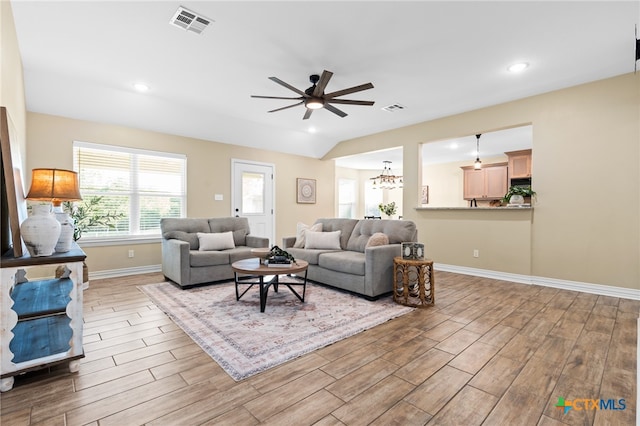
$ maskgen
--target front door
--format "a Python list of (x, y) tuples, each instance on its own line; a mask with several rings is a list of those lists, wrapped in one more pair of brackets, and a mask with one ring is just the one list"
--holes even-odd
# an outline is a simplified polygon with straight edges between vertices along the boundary
[(251, 234), (257, 236), (270, 238), (270, 246), (274, 244), (275, 238), (274, 201), (274, 165), (233, 159), (232, 164), (232, 216), (247, 217), (249, 222)]

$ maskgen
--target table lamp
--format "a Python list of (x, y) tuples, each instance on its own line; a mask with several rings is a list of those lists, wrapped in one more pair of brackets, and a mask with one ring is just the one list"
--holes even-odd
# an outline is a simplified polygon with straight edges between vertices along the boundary
[(55, 216), (55, 220), (51, 214), (51, 204), (37, 205), (32, 206), (33, 214), (22, 223), (21, 228), (23, 239), (32, 256), (47, 256), (53, 254), (54, 249), (57, 252), (66, 252), (70, 250), (73, 239), (74, 224), (72, 218), (63, 210), (61, 205), (63, 201), (78, 201), (82, 199), (79, 190), (78, 177), (76, 172), (62, 169), (37, 168), (32, 170), (32, 177), (31, 186), (26, 198), (30, 200), (47, 201), (53, 203), (53, 212)]

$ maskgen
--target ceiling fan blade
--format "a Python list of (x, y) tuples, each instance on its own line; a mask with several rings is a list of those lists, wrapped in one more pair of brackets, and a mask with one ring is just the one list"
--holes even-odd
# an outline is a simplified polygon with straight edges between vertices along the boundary
[(323, 93), (329, 81), (333, 75), (333, 73), (329, 71), (325, 70), (324, 70), (321, 76), (319, 81), (316, 86), (313, 92), (313, 96), (320, 97)]
[(343, 118), (348, 115), (348, 114), (338, 109), (327, 103), (325, 103), (324, 108)]
[(299, 94), (304, 97), (309, 97), (304, 92), (275, 77), (269, 77), (269, 79)]
[(298, 106), (304, 103), (302, 100), (301, 102), (291, 105), (287, 106), (272, 110), (268, 111), (270, 113), (279, 111), (290, 108)]
[(374, 87), (372, 83), (368, 83), (357, 86), (330, 93), (325, 95), (325, 99), (329, 99), (361, 91), (373, 88)]
[(324, 101), (326, 102), (324, 103), (346, 104), (351, 105), (357, 105), (370, 106), (374, 105), (374, 101), (351, 100), (341, 99), (328, 99)]
[(251, 95), (252, 98), (271, 99), (291, 100), (300, 100), (303, 98), (299, 97), (283, 97), (267, 96)]
[(303, 120), (309, 119), (313, 111), (313, 109), (309, 109), (307, 108), (305, 113), (303, 117)]

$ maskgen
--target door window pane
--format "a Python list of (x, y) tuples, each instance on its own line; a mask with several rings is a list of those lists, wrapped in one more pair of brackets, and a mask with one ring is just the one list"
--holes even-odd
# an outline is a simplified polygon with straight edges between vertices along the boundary
[(264, 174), (248, 172), (242, 172), (242, 214), (264, 214), (264, 188), (265, 190)]

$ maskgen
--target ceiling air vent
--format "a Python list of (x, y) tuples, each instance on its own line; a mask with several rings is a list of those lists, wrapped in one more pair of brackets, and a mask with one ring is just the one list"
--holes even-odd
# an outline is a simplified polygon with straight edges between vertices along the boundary
[(213, 21), (185, 8), (180, 6), (170, 21), (170, 24), (191, 32), (199, 34), (203, 32), (207, 27)]
[(382, 108), (381, 109), (388, 112), (394, 112), (399, 111), (404, 109), (406, 108), (402, 105), (398, 103), (396, 103), (384, 107)]

